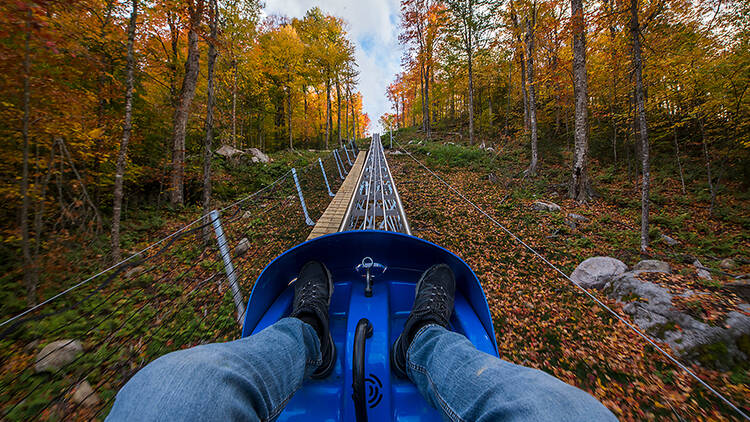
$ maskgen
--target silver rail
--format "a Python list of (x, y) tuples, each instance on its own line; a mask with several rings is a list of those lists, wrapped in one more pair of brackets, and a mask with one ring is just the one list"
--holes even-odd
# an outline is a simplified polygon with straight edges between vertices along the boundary
[(357, 182), (357, 186), (341, 225), (338, 231), (361, 230), (384, 230), (412, 234), (398, 192), (385, 156), (384, 151), (379, 134), (374, 134), (363, 169)]

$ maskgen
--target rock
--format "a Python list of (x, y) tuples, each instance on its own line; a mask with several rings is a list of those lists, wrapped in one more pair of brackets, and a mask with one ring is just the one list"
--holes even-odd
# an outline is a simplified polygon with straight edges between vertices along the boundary
[(726, 270), (731, 270), (736, 268), (736, 262), (731, 258), (724, 258), (720, 263), (720, 268)]
[(570, 219), (574, 221), (583, 222), (589, 222), (590, 220), (586, 217), (578, 214), (572, 213), (568, 213), (567, 216)]
[(703, 268), (705, 268), (700, 261), (696, 259), (693, 263), (693, 265), (697, 268), (696, 273), (698, 277), (707, 280), (712, 280), (712, 278), (709, 271), (705, 269)]
[(239, 155), (243, 155), (245, 153), (244, 152), (231, 146), (227, 145), (223, 145), (215, 151), (215, 153), (223, 157), (227, 158), (231, 158)]
[(495, 152), (495, 149), (492, 147), (488, 147), (484, 149), (487, 151), (490, 152)]
[(80, 404), (86, 407), (92, 407), (96, 405), (101, 401), (91, 386), (88, 381), (84, 380), (84, 381), (77, 385), (74, 390), (72, 397), (73, 402)]
[[(252, 158), (253, 162), (257, 162), (268, 163), (271, 161), (268, 155), (267, 155), (257, 148), (249, 148), (248, 153), (252, 155)], [(257, 160), (259, 161), (254, 161)]]
[(402, 155), (403, 153), (399, 150), (392, 150), (388, 152), (390, 155)]
[(614, 277), (621, 275), (627, 270), (627, 266), (621, 261), (617, 259), (609, 257), (593, 257), (585, 260), (578, 265), (571, 275), (571, 279), (585, 288), (601, 288)]
[(235, 248), (235, 256), (240, 256), (245, 254), (250, 248), (250, 244), (248, 239), (246, 238), (242, 238), (239, 242)]
[(666, 235), (662, 234), (661, 235), (661, 240), (665, 242), (667, 245), (671, 246), (675, 246), (679, 245), (680, 242)]
[(125, 272), (125, 277), (128, 278), (134, 278), (140, 276), (145, 270), (146, 269), (142, 266), (138, 266), (131, 268)]
[[(635, 323), (650, 335), (666, 341), (677, 354), (700, 363), (721, 366), (731, 365), (747, 357), (737, 346), (738, 340), (750, 334), (750, 318), (736, 311), (729, 312), (725, 323), (720, 326), (712, 326), (702, 322), (674, 307), (672, 302), (673, 296), (667, 289), (653, 283), (640, 280), (637, 276), (643, 271), (629, 271), (611, 280), (603, 289), (609, 296), (625, 303), (623, 310), (630, 315)], [(718, 349), (722, 353), (714, 353)]]
[(56, 371), (74, 360), (79, 353), (83, 352), (82, 344), (77, 340), (64, 339), (52, 342), (46, 346), (37, 354), (35, 366), (35, 373), (47, 371), (52, 372)]
[(558, 212), (562, 209), (561, 208), (560, 206), (554, 203), (545, 201), (537, 201), (532, 204), (532, 208), (535, 210), (541, 211)]
[(722, 288), (732, 292), (746, 301), (750, 302), (750, 281), (742, 280), (727, 283), (722, 286)]
[(24, 346), (23, 350), (26, 352), (31, 352), (35, 350), (39, 345), (40, 344), (40, 340), (37, 339), (32, 341), (26, 345)]
[(647, 271), (654, 272), (658, 272), (671, 273), (671, 269), (670, 265), (666, 262), (658, 260), (642, 260), (636, 264), (633, 268), (633, 270)]
[(243, 219), (248, 219), (252, 217), (252, 214), (250, 210), (248, 210), (244, 212), (242, 216)]

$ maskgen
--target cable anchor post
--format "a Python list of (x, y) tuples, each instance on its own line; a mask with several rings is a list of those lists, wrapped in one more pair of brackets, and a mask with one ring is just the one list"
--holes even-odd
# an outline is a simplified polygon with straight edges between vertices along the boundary
[(296, 169), (292, 168), (291, 170), (296, 187), (298, 195), (301, 205), (305, 218), (306, 224), (310, 226), (314, 226), (315, 222), (310, 218), (303, 195), (300, 183), (297, 174)]
[(322, 173), (326, 188), (330, 197), (334, 197), (335, 196), (331, 190), (323, 164), (321, 159), (319, 156), (318, 160)]
[(244, 323), (245, 310), (244, 300), (238, 285), (235, 269), (234, 269), (224, 233), (219, 217), (219, 212), (216, 210), (212, 210), (209, 215), (216, 235), (219, 251), (223, 261), (227, 278), (232, 294), (237, 313), (237, 320), (240, 325)]

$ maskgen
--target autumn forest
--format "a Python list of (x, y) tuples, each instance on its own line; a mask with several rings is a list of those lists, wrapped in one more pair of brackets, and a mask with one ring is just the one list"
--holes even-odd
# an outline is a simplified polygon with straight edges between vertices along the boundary
[[(589, 392), (622, 420), (739, 420), (750, 408), (750, 87), (750, 1), (739, 0), (392, 0), (390, 27), (397, 64), (376, 61), (379, 72), (386, 73), (379, 99), (367, 97), (362, 34), (345, 15), (349, 8), (381, 7), (378, 2), (304, 7), (298, 16), (274, 13), (260, 0), (17, 0), (0, 2), (0, 310), (0, 420), (93, 420), (105, 417), (118, 389), (145, 364), (169, 351), (238, 337), (234, 306), (252, 291), (254, 280), (270, 260), (306, 238), (371, 141), (379, 132), (414, 235), (450, 249), (470, 265), (482, 283), (495, 326), (501, 358), (540, 369)], [(78, 355), (68, 367), (38, 369), (39, 350), (60, 339), (80, 339)], [(219, 254), (228, 243), (239, 274), (239, 290), (230, 292)], [(584, 286), (626, 318), (618, 320), (572, 288)], [(623, 269), (616, 273), (580, 278), (576, 274), (594, 274), (599, 257)], [(541, 262), (506, 235), (515, 232), (546, 257)], [(682, 371), (654, 347), (657, 342), (698, 375)], [(214, 210), (221, 217), (226, 241), (206, 216)], [(716, 387), (727, 399), (707, 391), (698, 378)], [(651, 337), (634, 335), (627, 319)], [(378, 101), (388, 109), (373, 116)], [(542, 264), (556, 265), (563, 279)]]

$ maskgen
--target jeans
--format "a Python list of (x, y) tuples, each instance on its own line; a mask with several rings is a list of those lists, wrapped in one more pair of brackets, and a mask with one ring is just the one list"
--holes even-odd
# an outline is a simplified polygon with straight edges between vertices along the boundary
[[(266, 421), (275, 419), (303, 382), (321, 363), (319, 339), (311, 326), (295, 318), (284, 318), (257, 334), (230, 342), (204, 345), (171, 353), (157, 359), (138, 372), (119, 392), (107, 421), (145, 421), (166, 420), (215, 421), (234, 420)], [(541, 371), (513, 364), (479, 351), (462, 335), (436, 325), (426, 325), (416, 334), (407, 352), (408, 375), (425, 399), (442, 413), (445, 420), (462, 421), (522, 420), (527, 421), (553, 420), (557, 421), (616, 420), (613, 414), (590, 395)]]

